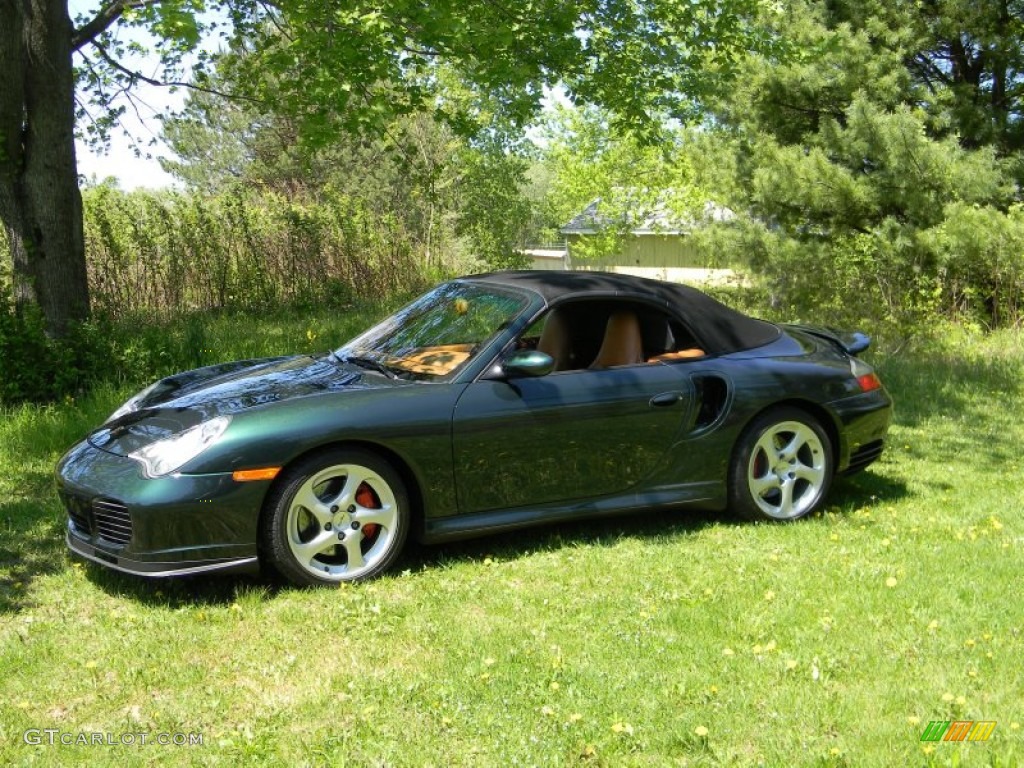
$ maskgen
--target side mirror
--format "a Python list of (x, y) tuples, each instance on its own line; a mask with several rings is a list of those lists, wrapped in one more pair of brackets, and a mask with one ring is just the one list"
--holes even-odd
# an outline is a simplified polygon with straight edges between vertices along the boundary
[(523, 349), (512, 352), (504, 361), (502, 367), (505, 374), (509, 376), (516, 376), (539, 377), (549, 374), (554, 366), (554, 359), (548, 354), (534, 350)]

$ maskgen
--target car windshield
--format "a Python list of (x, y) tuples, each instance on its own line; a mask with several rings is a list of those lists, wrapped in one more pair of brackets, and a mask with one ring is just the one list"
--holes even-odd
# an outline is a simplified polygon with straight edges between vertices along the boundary
[(451, 282), (440, 286), (394, 314), (336, 351), (335, 355), (343, 361), (395, 377), (433, 380), (450, 377), (471, 360), (479, 349), (527, 307), (528, 300), (524, 295), (469, 283)]

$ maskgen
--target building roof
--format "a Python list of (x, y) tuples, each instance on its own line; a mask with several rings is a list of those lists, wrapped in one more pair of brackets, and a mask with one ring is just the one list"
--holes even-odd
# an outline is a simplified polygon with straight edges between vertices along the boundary
[[(699, 219), (676, 216), (664, 206), (658, 206), (637, 216), (626, 213), (623, 217), (631, 228), (631, 233), (638, 236), (659, 235), (678, 235), (687, 233), (707, 222), (732, 220), (736, 215), (731, 210), (711, 201), (704, 203), (703, 213)], [(597, 198), (558, 231), (564, 235), (592, 235), (616, 222), (612, 218), (600, 214), (601, 198)]]
[(546, 248), (526, 248), (520, 251), (523, 254), (534, 259), (541, 260), (547, 260), (564, 261), (566, 256), (566, 249), (563, 247), (556, 248), (552, 247)]

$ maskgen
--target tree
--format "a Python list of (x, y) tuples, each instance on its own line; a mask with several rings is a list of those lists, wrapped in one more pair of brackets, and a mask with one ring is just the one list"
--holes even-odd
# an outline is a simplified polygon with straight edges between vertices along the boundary
[[(207, 91), (190, 94), (182, 114), (163, 120), (163, 136), (178, 159), (162, 161), (165, 168), (194, 189), (213, 194), (237, 185), (252, 187), (306, 202), (341, 196), (394, 225), (415, 239), (423, 264), (443, 270), (470, 245), (471, 255), (495, 267), (514, 263), (531, 210), (523, 191), (526, 162), (507, 141), (460, 135), (430, 110), (394, 117), (372, 135), (332, 131), (333, 138), (324, 144), (302, 142), (293, 116), (272, 106), (233, 100)], [(236, 91), (234, 57), (221, 60), (214, 79), (220, 92)], [(443, 87), (449, 103), (462, 96), (457, 81)], [(341, 122), (343, 116), (331, 115), (331, 122)]]
[(1024, 267), (1017, 249), (1022, 237), (1019, 204), (1024, 156), (1021, 151), (1022, 65), (1024, 58), (1024, 4), (992, 0), (976, 2), (792, 2), (784, 19), (789, 38), (802, 54), (782, 63), (755, 56), (742, 61), (737, 86), (712, 105), (717, 135), (734, 148), (736, 175), (727, 204), (750, 215), (739, 249), (761, 273), (771, 277), (773, 294), (796, 305), (865, 318), (883, 316), (906, 331), (924, 326), (923, 320), (939, 310), (997, 324), (1019, 309)]
[[(14, 296), (19, 310), (34, 304), (42, 311), (49, 334), (62, 335), (70, 322), (87, 317), (90, 308), (82, 229), (82, 205), (78, 188), (74, 138), (76, 113), (75, 79), (98, 86), (93, 102), (113, 110), (100, 117), (100, 128), (116, 118), (117, 110), (101, 86), (117, 83), (126, 88), (139, 76), (122, 67), (113, 56), (123, 49), (109, 36), (110, 27), (124, 21), (146, 26), (169, 41), (161, 55), (168, 67), (181, 62), (181, 53), (198, 39), (190, 0), (106, 0), (94, 16), (72, 25), (66, 0), (0, 0), (0, 71), (4, 71), (4, 86), (0, 93), (0, 215), (13, 268)], [(91, 45), (104, 63), (75, 70), (72, 55)]]
[[(88, 314), (88, 295), (74, 149), (74, 76), (91, 91), (85, 102), (109, 109), (112, 96), (144, 78), (124, 64), (120, 55), (127, 47), (110, 33), (117, 24), (145, 27), (160, 40), (159, 51), (172, 71), (181, 64), (183, 54), (199, 45), (204, 29), (199, 12), (208, 6), (220, 8), (230, 21), (230, 44), (235, 50), (246, 45), (253, 55), (239, 58), (241, 65), (274, 77), (242, 77), (236, 97), (276, 103), (294, 117), (302, 140), (324, 143), (336, 126), (329, 117), (344, 114), (343, 129), (371, 129), (392, 118), (428, 106), (462, 132), (479, 128), (477, 105), (449, 104), (432, 87), (437, 62), (450, 62), (475, 94), (498, 105), (514, 122), (522, 123), (539, 108), (545, 87), (564, 81), (574, 100), (607, 105), (622, 123), (641, 127), (655, 110), (687, 115), (730, 74), (737, 50), (771, 48), (772, 40), (762, 32), (760, 0), (705, 0), (693, 4), (667, 0), (515, 0), (440, 0), (428, 4), (406, 0), (366, 3), (313, 0), (103, 0), (95, 16), (72, 26), (65, 0), (0, 0), (0, 66), (5, 76), (0, 101), (0, 210), (13, 261), (18, 304), (40, 306), (51, 333), (60, 334), (70, 321)], [(95, 122), (100, 135), (116, 118), (116, 108)], [(77, 71), (71, 65), (76, 50), (84, 59)], [(192, 87), (207, 88), (200, 73)]]
[(74, 80), (72, 68), (73, 30), (63, 0), (1, 0), (0, 5), (0, 70), (5, 74), (0, 99), (0, 217), (4, 225), (13, 266), (16, 299), (19, 305), (38, 304), (52, 333), (63, 333), (69, 320), (85, 317), (88, 312), (88, 294), (83, 245), (81, 199), (78, 191), (74, 144)]
[(599, 233), (575, 244), (574, 255), (596, 258), (618, 251), (637, 223), (651, 217), (663, 218), (678, 225), (692, 221), (699, 216), (707, 199), (698, 183), (688, 154), (689, 132), (663, 119), (658, 127), (658, 142), (649, 142), (647, 135), (616, 124), (613, 115), (599, 108), (558, 106), (550, 110), (542, 132), (541, 161), (550, 181), (544, 200), (544, 214), (551, 230), (556, 231), (591, 204), (595, 205), (594, 225)]
[(955, 135), (964, 147), (994, 146), (1002, 154), (1024, 149), (1024, 66), (1024, 3), (1019, 0), (952, 0), (851, 2), (847, 0), (831, 5), (833, 24), (848, 24), (874, 37), (876, 41), (900, 52), (905, 76), (934, 120), (930, 127), (936, 134)]

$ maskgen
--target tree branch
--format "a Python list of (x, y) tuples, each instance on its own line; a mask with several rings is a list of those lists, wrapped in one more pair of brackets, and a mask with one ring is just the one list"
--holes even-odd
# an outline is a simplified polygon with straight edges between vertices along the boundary
[(261, 106), (266, 106), (265, 102), (260, 99), (235, 93), (231, 93), (185, 81), (169, 81), (152, 78), (130, 69), (112, 57), (103, 45), (94, 42), (94, 47), (105, 62), (110, 66), (129, 78), (131, 82), (140, 81), (155, 87), (181, 87), (234, 101), (244, 101)]
[(113, 0), (101, 8), (95, 17), (79, 29), (73, 30), (71, 42), (72, 52), (77, 52), (84, 46), (92, 42), (121, 18), (126, 10), (135, 9), (157, 4), (158, 0)]
[(819, 108), (803, 106), (776, 99), (772, 101), (778, 107), (813, 117), (817, 120), (823, 117), (831, 117), (837, 120), (841, 125), (845, 124), (846, 115), (842, 110), (828, 107)]
[(916, 69), (930, 92), (935, 93), (937, 88), (932, 80), (937, 80), (944, 86), (948, 86), (952, 83), (950, 77), (934, 62), (930, 56), (930, 52), (918, 52), (906, 60), (907, 69)]

